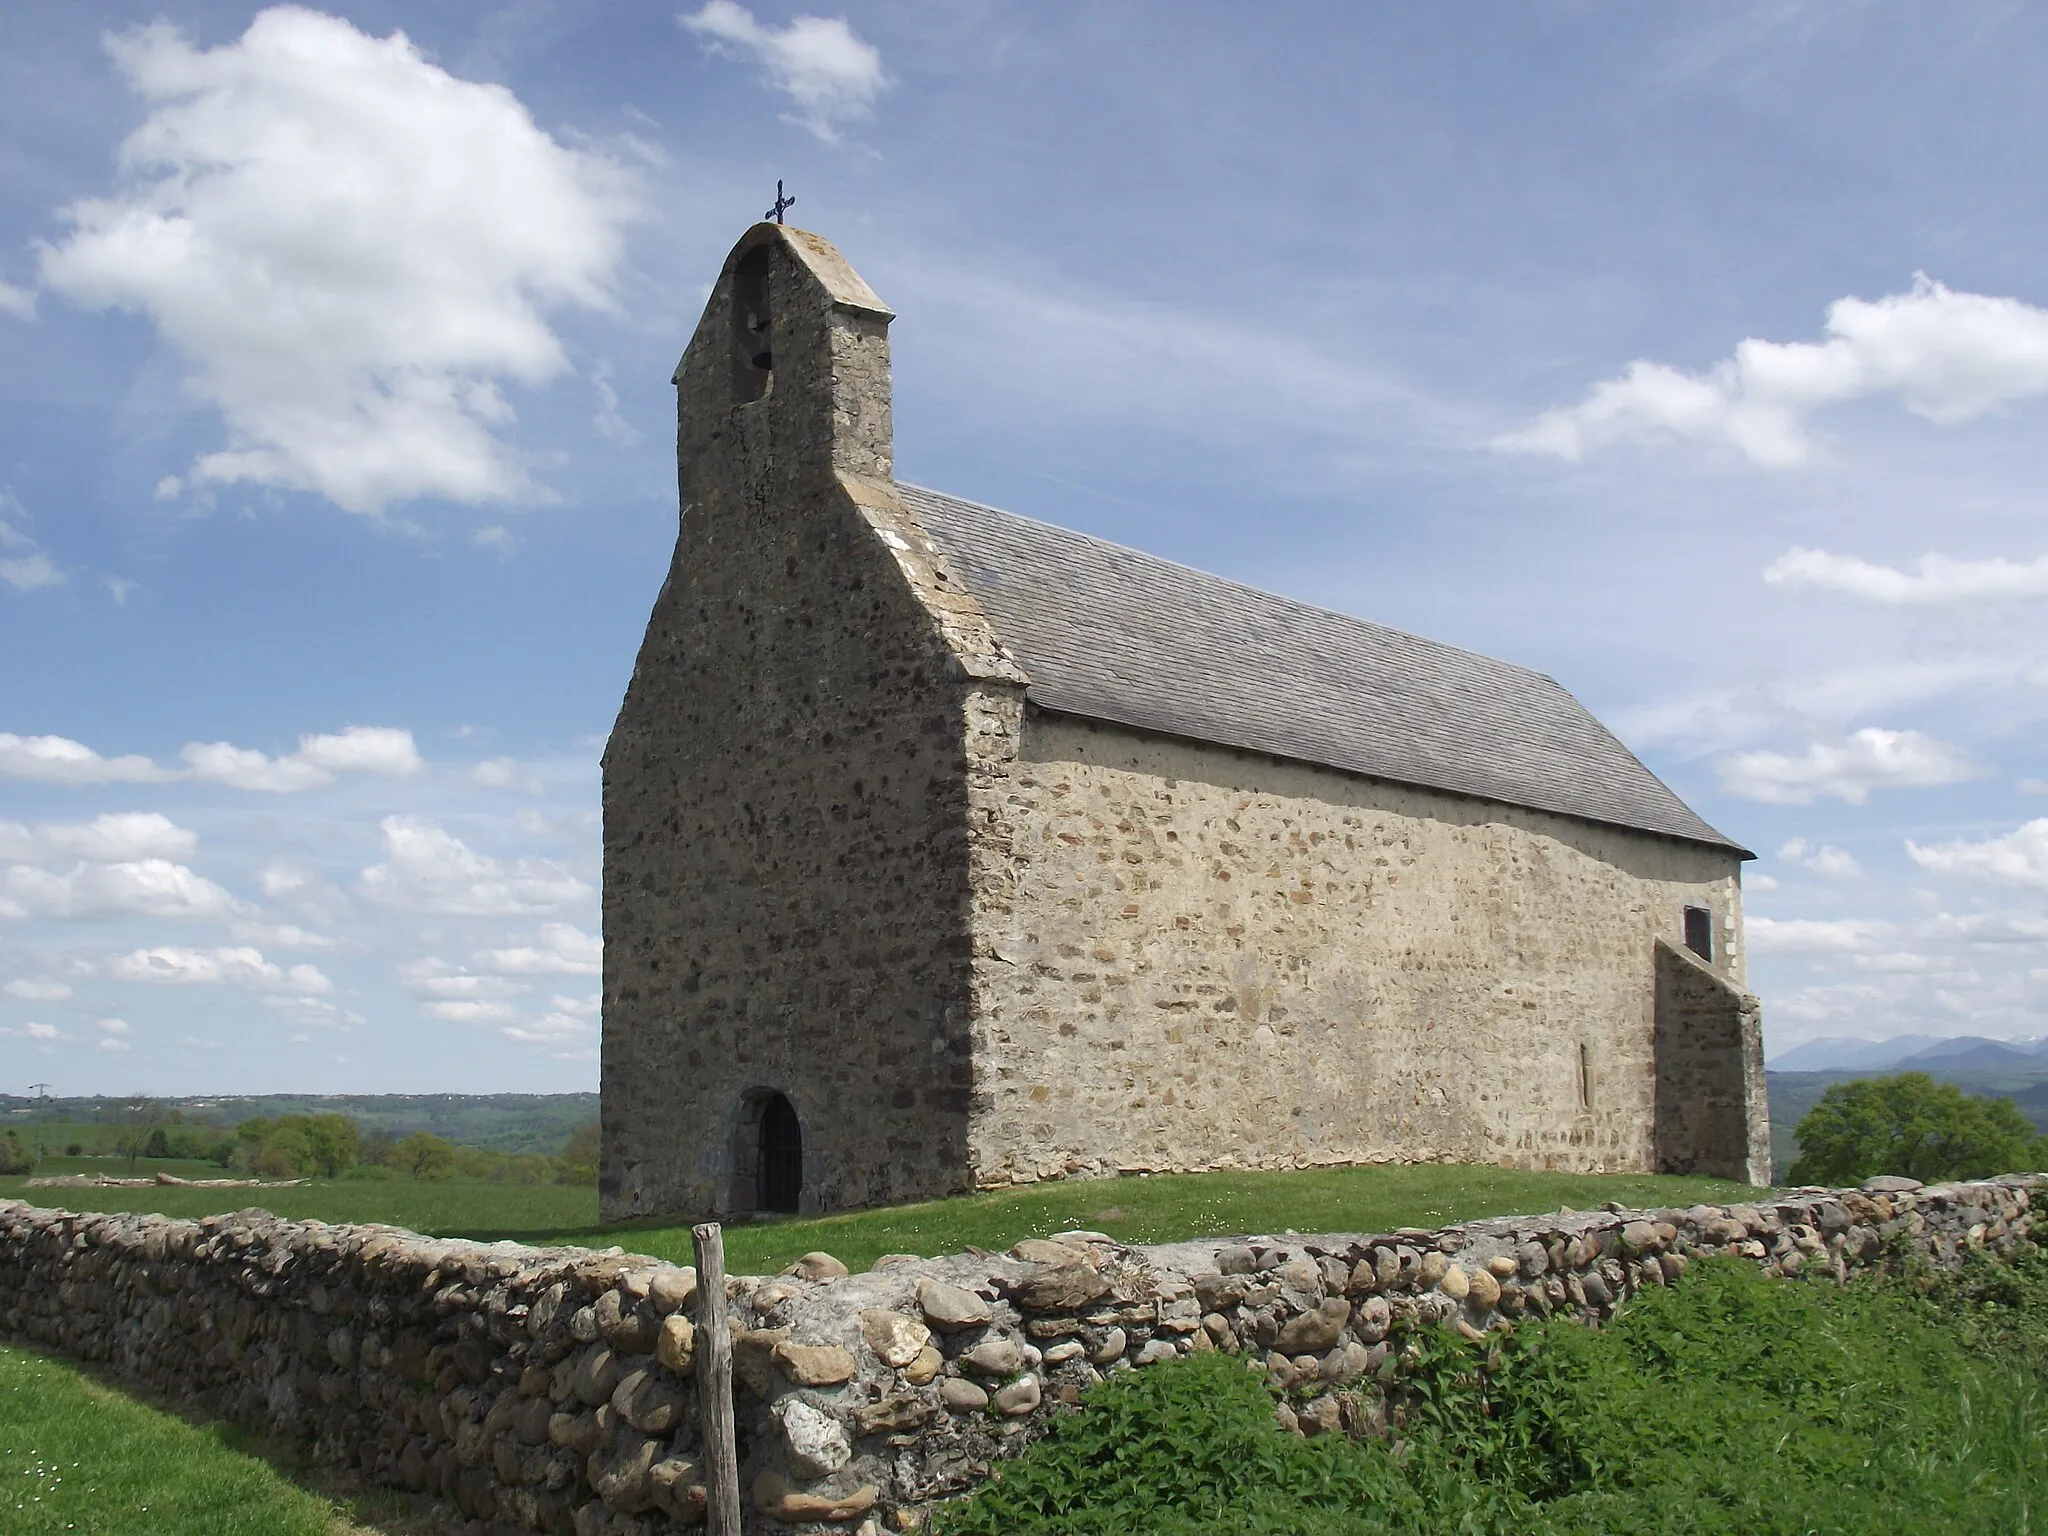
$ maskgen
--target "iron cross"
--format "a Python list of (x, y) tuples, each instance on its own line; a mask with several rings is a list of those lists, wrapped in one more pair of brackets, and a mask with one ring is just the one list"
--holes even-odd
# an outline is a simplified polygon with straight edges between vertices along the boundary
[(771, 218), (780, 225), (784, 223), (784, 211), (793, 206), (796, 200), (793, 196), (784, 196), (782, 179), (777, 180), (777, 197), (773, 206), (764, 217)]

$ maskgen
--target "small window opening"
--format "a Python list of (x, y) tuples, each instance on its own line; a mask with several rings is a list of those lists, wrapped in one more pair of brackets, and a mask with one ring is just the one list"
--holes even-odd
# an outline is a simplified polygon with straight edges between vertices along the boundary
[(735, 271), (732, 292), (733, 363), (735, 399), (742, 404), (764, 397), (773, 365), (772, 328), (769, 276), (770, 249), (760, 245), (742, 257)]
[(1593, 1077), (1589, 1047), (1582, 1042), (1578, 1047), (1578, 1087), (1579, 1105), (1582, 1110), (1590, 1110), (1593, 1106)]
[(1712, 913), (1704, 907), (1689, 906), (1684, 909), (1684, 941), (1687, 947), (1704, 960), (1711, 962), (1714, 957)]
[(763, 1104), (759, 1129), (757, 1209), (793, 1213), (800, 1209), (803, 1175), (803, 1144), (801, 1127), (789, 1099), (776, 1093)]

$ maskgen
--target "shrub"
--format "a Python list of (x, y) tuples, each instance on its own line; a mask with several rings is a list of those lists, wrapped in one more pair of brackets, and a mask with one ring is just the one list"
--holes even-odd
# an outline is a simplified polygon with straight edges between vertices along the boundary
[(1977, 1263), (1961, 1280), (1862, 1281), (1847, 1287), (1769, 1278), (1740, 1260), (1696, 1264), (1676, 1288), (1646, 1291), (1604, 1329), (1533, 1319), (1476, 1347), (1445, 1331), (1410, 1340), (1390, 1396), (1393, 1447), (1332, 1436), (1306, 1443), (1276, 1430), (1265, 1382), (1235, 1358), (1211, 1354), (1115, 1376), (971, 1498), (940, 1513), (935, 1529), (952, 1536), (1367, 1536), (1373, 1533), (1557, 1536), (1644, 1530), (1752, 1535), (1891, 1530), (2030, 1531), (2048, 1495), (2048, 1380), (2048, 1267), (2036, 1255), (2010, 1267)]
[(0, 1175), (18, 1175), (32, 1172), (34, 1155), (16, 1131), (9, 1129), (0, 1132)]
[(1849, 1185), (1877, 1174), (1898, 1174), (1926, 1181), (1985, 1176), (2048, 1163), (2048, 1143), (2009, 1099), (1973, 1097), (1951, 1084), (1937, 1084), (1929, 1074), (1917, 1072), (1832, 1085), (1794, 1133), (1802, 1153), (1787, 1173), (1791, 1183)]
[(577, 1127), (572, 1133), (558, 1159), (557, 1181), (566, 1184), (596, 1186), (600, 1151), (598, 1122), (591, 1121)]
[(459, 1170), (457, 1148), (445, 1139), (426, 1132), (415, 1132), (395, 1142), (391, 1153), (398, 1167), (410, 1172), (416, 1180), (431, 1181), (453, 1177)]
[(73, 1141), (67, 1144), (65, 1150), (65, 1156), (75, 1158), (83, 1156), (83, 1147), (81, 1143)]

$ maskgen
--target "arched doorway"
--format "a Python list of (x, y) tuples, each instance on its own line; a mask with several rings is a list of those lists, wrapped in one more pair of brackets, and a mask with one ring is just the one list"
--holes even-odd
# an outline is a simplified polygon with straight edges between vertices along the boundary
[(777, 1093), (767, 1097), (760, 1111), (756, 1191), (756, 1205), (759, 1210), (794, 1213), (800, 1209), (803, 1178), (803, 1137), (797, 1116), (787, 1097)]

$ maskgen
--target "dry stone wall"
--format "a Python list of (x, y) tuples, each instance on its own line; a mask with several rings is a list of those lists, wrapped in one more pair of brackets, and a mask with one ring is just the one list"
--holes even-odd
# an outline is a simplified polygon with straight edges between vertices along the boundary
[[(1712, 1088), (1725, 1114), (1688, 1122), (1682, 1166), (1763, 1184), (1770, 1176), (1759, 1019), (1741, 988), (1739, 857), (1731, 851), (1028, 709), (999, 814), (977, 823), (978, 838), (1000, 838), (1010, 885), (977, 905), (975, 1175), (980, 1185), (1136, 1171), (1444, 1160), (1588, 1171), (1658, 1171), (1671, 1161), (1658, 1134), (1660, 1112)], [(1693, 989), (1732, 999), (1729, 1024), (1666, 1051), (1655, 983), (1657, 947), (1680, 941), (1686, 906), (1710, 909), (1723, 952)]]
[[(1398, 1373), (1406, 1340), (1441, 1325), (1476, 1339), (1534, 1313), (1599, 1322), (1645, 1287), (1672, 1284), (1702, 1255), (1737, 1255), (1782, 1276), (1843, 1278), (1915, 1257), (1952, 1267), (1975, 1247), (2006, 1255), (2035, 1232), (2041, 1175), (1926, 1188), (1895, 1178), (1850, 1191), (1798, 1190), (1743, 1205), (1539, 1215), (1384, 1234), (1261, 1237), (1134, 1248), (1086, 1231), (943, 1259), (887, 1257), (861, 1275), (818, 1253), (779, 1276), (733, 1278), (736, 1413), (749, 1532), (918, 1530), (935, 1501), (971, 1488), (1106, 1375), (1216, 1348), (1240, 1352), (1284, 1391), (1276, 1414), (1305, 1435), (1383, 1429), (1382, 1385)], [(466, 1536), (543, 1531), (589, 1536), (653, 1536), (703, 1521), (692, 1270), (620, 1253), (433, 1240), (391, 1228), (284, 1222), (257, 1210), (191, 1222), (150, 1215), (88, 1215), (0, 1202), (0, 1334), (59, 1351), (256, 1429), (294, 1438), (365, 1480), (441, 1497)]]

